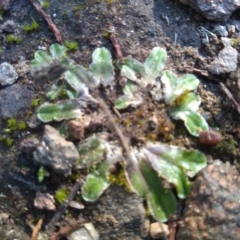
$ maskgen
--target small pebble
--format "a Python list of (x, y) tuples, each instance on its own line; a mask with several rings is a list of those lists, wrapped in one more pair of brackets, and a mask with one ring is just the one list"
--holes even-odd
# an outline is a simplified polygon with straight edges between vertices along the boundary
[(166, 238), (169, 234), (169, 230), (168, 225), (167, 225), (163, 223), (157, 222), (150, 224), (150, 235), (152, 239)]
[(85, 128), (83, 124), (80, 122), (76, 120), (70, 120), (68, 123), (68, 130), (71, 135), (72, 136), (76, 139), (83, 139), (84, 137), (84, 132)]
[(222, 135), (218, 132), (211, 130), (207, 130), (209, 131), (202, 131), (199, 133), (199, 137), (200, 143), (205, 145), (214, 146), (221, 142), (222, 138)]
[(99, 236), (98, 232), (97, 232), (92, 223), (86, 223), (83, 228), (81, 228), (70, 234), (67, 238), (69, 240), (98, 240), (100, 239)]
[(80, 210), (84, 209), (86, 207), (80, 202), (74, 201), (70, 201), (69, 204), (70, 207)]
[(56, 210), (55, 201), (53, 196), (47, 193), (45, 193), (37, 192), (36, 194), (36, 198), (34, 200), (34, 206), (39, 209), (44, 209), (54, 211)]

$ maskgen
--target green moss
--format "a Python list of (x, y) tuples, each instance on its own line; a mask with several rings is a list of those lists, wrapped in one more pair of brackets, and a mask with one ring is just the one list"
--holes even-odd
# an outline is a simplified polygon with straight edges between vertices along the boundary
[(69, 49), (69, 50), (74, 51), (78, 49), (78, 43), (74, 41), (75, 42), (65, 41), (64, 45)]
[(3, 49), (1, 45), (0, 47), (0, 53), (4, 52), (3, 51)]
[(17, 37), (16, 36), (12, 34), (8, 34), (6, 37), (6, 41), (9, 43), (14, 43), (19, 44), (21, 42), (21, 38)]
[(105, 0), (106, 3), (110, 5), (114, 3), (115, 0)]
[(41, 5), (43, 9), (46, 9), (50, 7), (50, 2), (48, 1), (43, 1)]
[(31, 106), (36, 107), (40, 104), (39, 103), (40, 99), (33, 99), (31, 102)]
[(20, 121), (18, 124), (18, 129), (21, 130), (25, 130), (27, 127), (26, 123), (24, 121)]
[(45, 166), (41, 166), (38, 171), (38, 181), (41, 183), (44, 179), (46, 177), (50, 175), (48, 171), (43, 167)]
[(55, 191), (55, 197), (56, 199), (60, 204), (64, 202), (67, 198), (69, 192), (65, 189), (57, 189), (59, 190)]
[(11, 131), (9, 132), (16, 130), (17, 128), (17, 120), (14, 118), (10, 118), (11, 119), (8, 119), (7, 123), (8, 125), (8, 129)]
[(106, 31), (103, 32), (103, 37), (107, 38), (108, 40), (110, 36), (110, 32)]
[(19, 130), (25, 130), (27, 127), (26, 123), (24, 121), (20, 121), (18, 124), (17, 121), (15, 118), (10, 118), (9, 120), (8, 118), (7, 124), (7, 128), (5, 129), (4, 130), (5, 133), (10, 133), (18, 129)]
[(118, 174), (109, 174), (108, 179), (109, 183), (110, 181), (111, 183), (119, 186), (123, 186), (124, 187), (130, 191), (131, 189), (131, 188), (127, 179), (126, 180), (126, 176), (123, 167)]
[(24, 25), (23, 28), (24, 31), (29, 32), (36, 30), (39, 26), (39, 25), (35, 20), (29, 25)]
[(93, 149), (97, 149), (95, 148), (99, 147), (100, 143), (100, 140), (97, 138), (96, 138), (92, 140), (90, 144), (90, 148)]
[(236, 153), (236, 149), (235, 142), (232, 136), (231, 136), (228, 138), (223, 140), (217, 145), (216, 149), (218, 153), (219, 155), (219, 153), (223, 153), (227, 155), (234, 155)]
[(33, 115), (33, 111), (31, 110), (30, 109), (27, 113), (27, 118), (31, 117)]
[(237, 38), (232, 38), (231, 40), (231, 44), (233, 47), (237, 47), (239, 44), (239, 42)]
[(14, 140), (10, 138), (6, 138), (5, 141), (5, 143), (8, 145), (6, 146), (11, 146), (13, 144)]

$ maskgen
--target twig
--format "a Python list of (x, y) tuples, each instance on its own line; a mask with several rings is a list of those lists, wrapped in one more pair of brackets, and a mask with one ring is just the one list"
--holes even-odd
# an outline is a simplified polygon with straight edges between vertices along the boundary
[(212, 80), (217, 81), (220, 86), (221, 90), (223, 91), (228, 98), (228, 99), (232, 101), (236, 108), (239, 114), (240, 114), (240, 106), (233, 96), (231, 92), (227, 89), (223, 83), (218, 81), (214, 76), (210, 75), (207, 71), (194, 68), (190, 66), (185, 66), (184, 69), (188, 72), (195, 73), (205, 77), (207, 77)]
[(47, 233), (47, 234), (51, 234), (52, 231), (53, 233), (53, 228), (55, 224), (59, 221), (62, 215), (66, 210), (68, 206), (69, 202), (71, 202), (75, 196), (77, 192), (80, 188), (82, 184), (81, 180), (78, 179), (75, 183), (75, 184), (72, 189), (68, 197), (59, 208), (58, 210), (53, 217), (46, 227)]
[(222, 82), (219, 83), (222, 90), (226, 95), (228, 98), (229, 99), (233, 102), (239, 114), (240, 114), (240, 106), (234, 98), (230, 91), (228, 90)]
[(208, 72), (205, 70), (198, 69), (191, 66), (184, 66), (184, 70), (188, 72), (197, 74), (202, 76), (207, 77), (214, 80), (216, 79), (212, 78), (212, 76), (210, 76)]
[(122, 117), (120, 113), (116, 108), (113, 104), (112, 109), (119, 119), (122, 119)]
[(110, 104), (113, 111), (115, 113), (119, 119), (122, 119), (120, 112), (117, 110), (113, 102), (110, 98), (106, 96), (107, 99)]
[(115, 49), (117, 58), (119, 59), (122, 64), (123, 62), (123, 56), (120, 45), (119, 44), (116, 37), (115, 33), (111, 33), (110, 38), (111, 41)]
[(79, 219), (79, 220), (73, 223), (60, 228), (60, 230), (58, 232), (53, 234), (48, 240), (57, 240), (68, 235), (82, 227), (85, 221), (84, 219)]
[(40, 15), (46, 20), (49, 26), (49, 27), (53, 33), (55, 37), (58, 42), (62, 42), (62, 38), (60, 32), (57, 28), (55, 24), (53, 22), (50, 15), (46, 14), (41, 7), (39, 3), (38, 3), (33, 0), (29, 0), (35, 8)]
[(176, 231), (178, 223), (178, 219), (179, 220), (177, 216), (172, 216), (169, 221), (169, 240), (175, 240), (176, 238)]
[(42, 215), (38, 222), (34, 228), (31, 236), (31, 240), (37, 240), (38, 234), (41, 228), (43, 221), (45, 217), (45, 215)]

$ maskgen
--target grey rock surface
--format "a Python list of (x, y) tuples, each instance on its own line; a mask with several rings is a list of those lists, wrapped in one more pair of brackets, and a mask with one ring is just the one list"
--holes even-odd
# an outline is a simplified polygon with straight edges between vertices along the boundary
[(192, 186), (191, 192), (186, 201), (183, 217), (183, 223), (180, 227), (177, 234), (177, 240), (203, 240), (223, 239), (234, 240), (239, 239), (240, 233), (240, 217), (239, 219), (240, 211), (240, 176), (235, 166), (232, 166), (228, 163), (223, 163), (218, 160), (212, 164), (208, 165), (197, 177)]
[(20, 84), (16, 84), (0, 89), (0, 118), (5, 119), (7, 119), (13, 117), (18, 117), (24, 114), (29, 106), (30, 106), (31, 101), (34, 97), (34, 92), (27, 87), (27, 86)]
[(240, 8), (240, 0), (232, 0), (228, 1), (216, 0), (179, 0), (182, 2), (190, 6), (198, 12), (205, 17), (210, 20), (219, 21), (223, 21), (227, 19), (232, 13), (234, 11)]
[(22, 152), (29, 153), (29, 154), (33, 153), (36, 149), (37, 147), (40, 143), (38, 139), (34, 137), (30, 137), (30, 138), (25, 139), (20, 143), (20, 147), (19, 147)]
[(70, 234), (67, 238), (69, 240), (99, 240), (99, 235), (95, 228), (94, 227), (92, 223), (87, 223), (83, 225), (85, 226), (84, 227)]
[(134, 193), (129, 191), (122, 187), (116, 186), (112, 186), (106, 190), (99, 200), (94, 204), (86, 204), (85, 210), (81, 210), (81, 216), (88, 219), (86, 221), (92, 222), (94, 226), (100, 235), (100, 239), (107, 240), (119, 239), (124, 240), (150, 240), (149, 232), (150, 224), (149, 220), (146, 216), (146, 212), (143, 205), (142, 200)]
[(225, 46), (208, 66), (208, 71), (213, 74), (215, 74), (217, 75), (231, 72), (236, 71), (237, 67), (238, 57), (238, 52), (236, 49), (231, 46), (231, 40), (227, 38), (222, 38), (222, 41), (224, 45)]
[(10, 64), (6, 62), (5, 62), (1, 64), (0, 65), (0, 86), (4, 87), (5, 86), (11, 85), (17, 80), (18, 76), (18, 75), (14, 67)]
[(226, 37), (228, 36), (228, 32), (226, 28), (226, 26), (220, 25), (216, 25), (213, 30), (213, 31), (217, 36)]
[(6, 33), (13, 33), (16, 27), (16, 23), (12, 20), (7, 20), (7, 21), (3, 23), (0, 27), (1, 30)]
[(41, 145), (39, 145), (33, 155), (34, 157), (34, 161), (38, 164), (39, 164), (51, 167), (55, 172), (61, 174), (65, 176), (67, 176), (71, 175), (71, 172), (73, 164), (75, 163), (78, 158), (79, 160), (79, 154), (76, 148), (72, 142), (67, 141), (62, 137), (61, 136), (57, 130), (52, 127), (48, 125), (46, 125), (44, 129), (44, 134), (42, 140)]

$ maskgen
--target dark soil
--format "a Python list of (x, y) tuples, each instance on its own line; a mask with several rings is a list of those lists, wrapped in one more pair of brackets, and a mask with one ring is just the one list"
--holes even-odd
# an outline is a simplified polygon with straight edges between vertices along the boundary
[[(115, 59), (115, 52), (109, 38), (104, 37), (110, 26), (114, 26), (118, 40), (124, 56), (130, 55), (142, 62), (146, 59), (151, 49), (155, 46), (166, 47), (168, 55), (167, 68), (180, 75), (186, 73), (183, 66), (187, 65), (206, 70), (206, 64), (217, 53), (218, 45), (213, 41), (208, 45), (202, 45), (203, 36), (199, 33), (198, 28), (202, 26), (211, 31), (217, 23), (205, 19), (189, 7), (175, 0), (117, 0), (113, 1), (95, 0), (50, 0), (50, 7), (45, 11), (50, 14), (57, 27), (61, 33), (63, 40), (77, 41), (79, 46), (77, 51), (70, 53), (75, 61), (85, 66), (91, 62), (91, 54), (96, 47), (103, 46), (110, 50)], [(64, 186), (70, 188), (74, 182), (55, 175), (41, 184), (37, 181), (37, 173), (39, 166), (34, 165), (32, 157), (21, 153), (19, 149), (20, 142), (28, 136), (33, 135), (40, 137), (42, 133), (43, 125), (39, 125), (37, 128), (14, 132), (10, 134), (3, 133), (7, 126), (7, 120), (0, 119), (0, 135), (15, 140), (10, 147), (4, 141), (0, 143), (0, 213), (8, 213), (9, 217), (3, 221), (4, 227), (0, 223), (0, 239), (26, 239), (32, 233), (27, 221), (34, 225), (42, 213), (33, 207), (33, 201), (36, 191), (46, 191), (52, 194), (58, 188)], [(240, 137), (240, 131), (239, 114), (233, 105), (221, 90), (217, 81), (198, 76), (201, 82), (199, 91), (202, 98), (201, 111), (207, 118), (209, 125), (223, 134), (223, 141), (216, 147), (203, 147), (183, 129), (181, 123), (163, 122), (162, 129), (171, 128), (173, 123), (178, 134), (167, 138), (165, 133), (156, 132), (156, 135), (148, 137), (154, 139), (160, 135), (163, 141), (198, 149), (207, 155), (209, 160), (216, 159), (238, 165), (240, 160), (240, 152), (238, 148)], [(2, 23), (8, 20), (12, 20), (18, 25), (13, 33), (21, 39), (20, 44), (10, 43), (6, 40), (7, 33), (0, 33), (0, 44), (4, 50), (0, 54), (0, 63), (7, 62), (15, 66), (19, 71), (19, 61), (25, 59), (27, 64), (32, 60), (35, 52), (40, 48), (47, 48), (56, 41), (46, 22), (36, 11), (29, 0), (10, 0), (9, 8), (2, 14)], [(46, 91), (52, 83), (46, 82), (42, 83), (34, 82), (28, 70), (20, 75), (17, 83), (33, 91), (33, 99), (39, 99), (43, 103)], [(224, 82), (237, 99), (238, 72), (224, 76), (218, 76), (216, 80)], [(33, 119), (36, 109), (29, 100), (29, 107), (13, 114), (16, 119), (28, 122)], [(22, 30), (23, 25), (30, 24), (34, 18), (39, 24), (39, 28), (29, 34)], [(130, 129), (123, 129), (126, 135), (139, 129), (137, 120), (132, 119), (132, 125)], [(96, 220), (95, 206), (89, 206), (92, 211), (92, 215), (87, 208), (86, 212), (92, 222), (98, 222), (100, 218)], [(240, 20), (236, 13), (222, 25), (235, 24)], [(151, 111), (159, 110), (162, 118), (167, 119), (164, 110), (152, 103)], [(104, 227), (95, 227), (103, 235), (103, 240), (108, 239), (105, 235), (112, 233)], [(137, 113), (133, 111), (129, 113), (123, 113), (124, 117), (129, 118), (128, 114), (132, 114), (131, 119)], [(136, 135), (146, 134), (147, 126), (140, 134), (138, 131)], [(9, 238), (7, 234), (11, 229), (14, 233)], [(45, 220), (49, 221), (52, 216), (51, 212)], [(131, 238), (131, 234), (122, 239), (126, 240)], [(117, 237), (111, 239), (120, 239), (120, 236), (115, 233)]]

